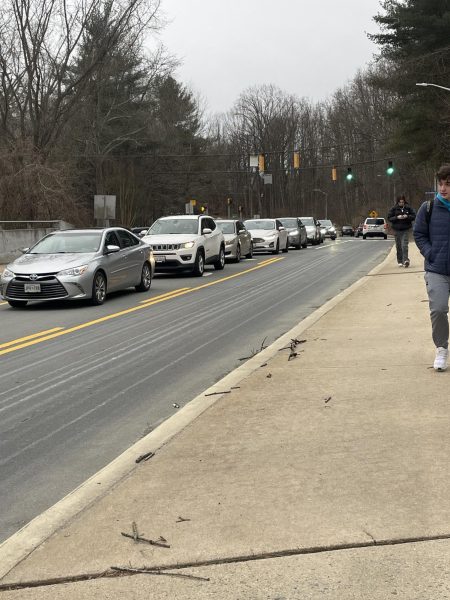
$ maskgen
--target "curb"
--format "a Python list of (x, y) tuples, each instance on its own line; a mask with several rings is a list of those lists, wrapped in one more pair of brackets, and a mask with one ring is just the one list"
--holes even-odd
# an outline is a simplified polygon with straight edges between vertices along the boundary
[(249, 376), (271, 359), (284, 347), (318, 321), (326, 314), (380, 271), (390, 259), (391, 255), (395, 250), (394, 246), (384, 260), (367, 274), (320, 307), (287, 332), (278, 338), (269, 346), (254, 356), (193, 399), (175, 414), (159, 425), (156, 429), (134, 444), (115, 459), (72, 491), (51, 507), (36, 517), (0, 545), (0, 580), (4, 577), (34, 550), (70, 521), (98, 500), (110, 492), (112, 488), (139, 468), (135, 459), (150, 452), (154, 453), (165, 445), (223, 396), (220, 391), (228, 390)]

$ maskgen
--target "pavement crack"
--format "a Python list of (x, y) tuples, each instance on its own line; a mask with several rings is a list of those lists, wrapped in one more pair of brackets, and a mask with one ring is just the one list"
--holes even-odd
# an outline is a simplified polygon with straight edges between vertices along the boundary
[(227, 557), (171, 564), (146, 566), (134, 569), (130, 566), (124, 571), (118, 571), (116, 566), (103, 571), (43, 579), (0, 584), (0, 592), (22, 589), (43, 587), (47, 586), (81, 582), (104, 578), (113, 578), (140, 575), (144, 570), (150, 574), (165, 574), (170, 575), (169, 571), (208, 566), (222, 565), (278, 558), (366, 548), (378, 548), (384, 546), (390, 546), (446, 540), (450, 539), (450, 533), (431, 536), (419, 536), (377, 540), (368, 532), (363, 532), (370, 537), (370, 541), (289, 549), (262, 553)]

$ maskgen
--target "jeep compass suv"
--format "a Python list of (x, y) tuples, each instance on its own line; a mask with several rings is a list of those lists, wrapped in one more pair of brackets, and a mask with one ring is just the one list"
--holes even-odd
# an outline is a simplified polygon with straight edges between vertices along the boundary
[(142, 240), (152, 246), (156, 267), (156, 272), (190, 271), (197, 276), (202, 276), (205, 264), (212, 264), (216, 269), (220, 270), (224, 268), (225, 260), (225, 245), (224, 236), (221, 230), (216, 224), (213, 218), (206, 215), (181, 215), (162, 217), (153, 223)]

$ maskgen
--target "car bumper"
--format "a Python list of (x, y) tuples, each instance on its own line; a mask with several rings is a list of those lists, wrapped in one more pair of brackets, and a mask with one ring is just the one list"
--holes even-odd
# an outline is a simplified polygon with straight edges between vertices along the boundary
[(155, 262), (155, 272), (164, 272), (191, 269), (195, 266), (196, 253), (196, 249), (190, 249), (185, 252), (179, 253), (157, 252), (153, 251)]
[(387, 234), (387, 232), (375, 231), (366, 231), (368, 232), (363, 232), (363, 235), (367, 237), (385, 237)]
[(261, 240), (259, 241), (253, 240), (253, 250), (254, 252), (263, 251), (271, 251), (275, 250), (277, 244), (277, 240), (275, 239), (273, 240)]
[(22, 280), (16, 277), (15, 278), (6, 280), (2, 279), (0, 283), (0, 292), (2, 297), (6, 300), (35, 301), (44, 300), (44, 301), (67, 299), (82, 299), (90, 297), (92, 293), (92, 276), (83, 275), (79, 277), (54, 277), (47, 280), (42, 280), (35, 282)]

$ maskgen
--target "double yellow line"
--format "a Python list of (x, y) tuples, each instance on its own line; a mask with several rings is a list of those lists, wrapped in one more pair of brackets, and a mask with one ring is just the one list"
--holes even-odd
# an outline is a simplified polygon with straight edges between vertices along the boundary
[(1, 344), (0, 345), (0, 356), (46, 341), (102, 323), (137, 311), (180, 296), (223, 282), (259, 269), (284, 259), (280, 257), (265, 260), (254, 267), (214, 281), (191, 288), (182, 288), (156, 296), (150, 299), (142, 301), (136, 306), (68, 328), (57, 327), (23, 337)]

